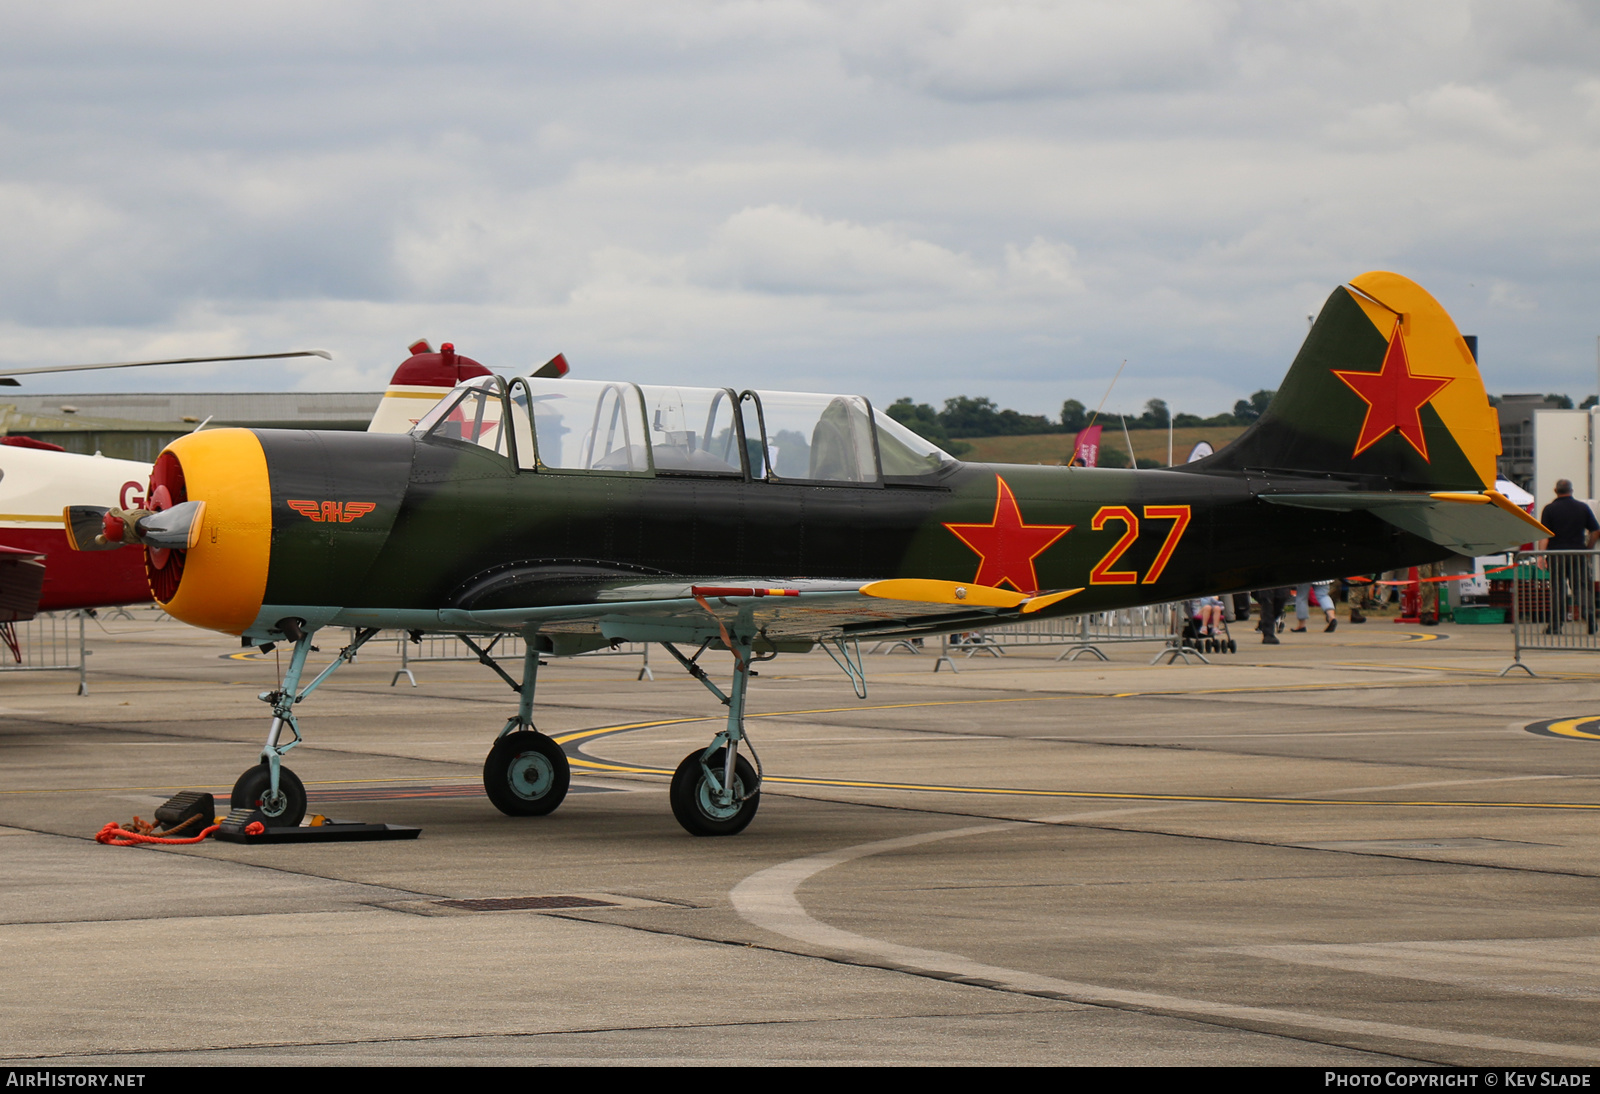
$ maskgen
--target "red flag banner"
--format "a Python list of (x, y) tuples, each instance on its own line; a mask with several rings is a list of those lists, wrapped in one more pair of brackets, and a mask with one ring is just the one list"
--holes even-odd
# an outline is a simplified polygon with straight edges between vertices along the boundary
[(1075, 441), (1074, 451), (1070, 463), (1075, 466), (1093, 468), (1097, 466), (1102, 428), (1099, 424), (1088, 427), (1079, 432)]

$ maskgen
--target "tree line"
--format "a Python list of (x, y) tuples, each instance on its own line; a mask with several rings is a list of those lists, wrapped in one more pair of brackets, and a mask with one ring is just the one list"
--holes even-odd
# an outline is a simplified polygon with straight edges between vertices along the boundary
[[(1001, 408), (989, 398), (960, 395), (945, 400), (942, 410), (904, 396), (886, 408), (887, 415), (958, 457), (971, 448), (956, 438), (1064, 433), (1075, 434), (1090, 424), (1092, 413), (1078, 399), (1065, 400), (1058, 419)], [(1248, 426), (1261, 416), (1275, 393), (1269, 390), (1261, 390), (1235, 403), (1233, 412), (1205, 418), (1187, 413), (1172, 414), (1166, 401), (1157, 398), (1147, 401), (1143, 414), (1125, 417), (1126, 427), (1130, 430), (1180, 428), (1203, 426)], [(1098, 423), (1120, 429), (1125, 416), (1119, 413), (1101, 413)]]

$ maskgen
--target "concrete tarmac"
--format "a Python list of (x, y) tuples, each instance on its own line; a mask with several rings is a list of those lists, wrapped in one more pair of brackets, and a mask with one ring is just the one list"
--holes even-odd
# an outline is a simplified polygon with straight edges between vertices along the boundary
[[(750, 730), (768, 778), (755, 822), (736, 838), (693, 839), (671, 817), (663, 774), (715, 732), (722, 707), (658, 651), (643, 682), (637, 655), (558, 660), (542, 671), (536, 721), (574, 756), (573, 794), (548, 818), (504, 818), (481, 793), (482, 756), (516, 703), (508, 688), (475, 663), (420, 663), (395, 687), (396, 646), (376, 644), (299, 708), (306, 740), (286, 761), (307, 783), (314, 813), (423, 827), (415, 842), (117, 849), (92, 842), (103, 823), (144, 816), (181, 788), (226, 792), (258, 753), (280, 664), (143, 610), (91, 625), (90, 696), (77, 697), (70, 674), (0, 674), (0, 1059), (9, 1065), (790, 1063), (1400, 1065), (1434, 1063), (1592, 1066), (1600, 1061), (1600, 730), (1566, 738), (1527, 731), (1539, 719), (1600, 717), (1600, 667), (1591, 654), (1543, 653), (1529, 660), (1539, 678), (1495, 675), (1511, 660), (1509, 627), (1346, 624), (1265, 646), (1239, 626), (1240, 651), (1203, 664), (1149, 665), (1151, 645), (1109, 647), (1111, 662), (1054, 663), (1051, 647), (969, 658), (934, 674), (935, 652), (870, 654), (866, 701), (823, 654), (780, 657), (752, 683)], [(595, 905), (477, 912), (441, 900), (582, 896)]]

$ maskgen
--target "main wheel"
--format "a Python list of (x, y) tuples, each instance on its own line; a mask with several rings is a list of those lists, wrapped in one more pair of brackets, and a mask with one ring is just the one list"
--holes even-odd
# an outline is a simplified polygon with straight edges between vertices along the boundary
[(279, 766), (279, 794), (277, 800), (270, 800), (270, 769), (264, 761), (243, 773), (233, 787), (230, 796), (230, 809), (245, 807), (260, 811), (268, 827), (297, 827), (306, 813), (307, 797), (302, 781), (288, 768)]
[(564, 800), (570, 785), (570, 767), (562, 747), (545, 734), (524, 730), (499, 737), (488, 754), (484, 764), (483, 779), (486, 792), (491, 801), (502, 813), (512, 816), (546, 815), (554, 811)]
[[(746, 828), (757, 811), (760, 794), (755, 770), (743, 756), (736, 757), (732, 805), (721, 806), (702, 766), (702, 749), (685, 756), (674, 774), (669, 795), (674, 816), (686, 831), (697, 836), (734, 835)], [(721, 773), (725, 764), (725, 749), (718, 749), (705, 763), (715, 772)]]

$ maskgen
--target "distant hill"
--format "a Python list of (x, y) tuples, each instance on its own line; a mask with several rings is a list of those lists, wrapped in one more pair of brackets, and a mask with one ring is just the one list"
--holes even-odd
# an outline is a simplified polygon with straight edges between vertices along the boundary
[[(972, 451), (963, 456), (964, 461), (981, 462), (1031, 464), (1064, 464), (1071, 453), (1074, 434), (1057, 433), (1010, 436), (958, 438), (973, 447)], [(1245, 431), (1243, 426), (1217, 427), (1204, 426), (1174, 429), (1172, 434), (1174, 461), (1182, 463), (1195, 444), (1202, 440), (1209, 441), (1215, 449), (1220, 449)], [(1168, 435), (1166, 430), (1130, 430), (1136, 457), (1166, 463)], [(1104, 428), (1101, 447), (1126, 453), (1122, 432), (1114, 420)]]

